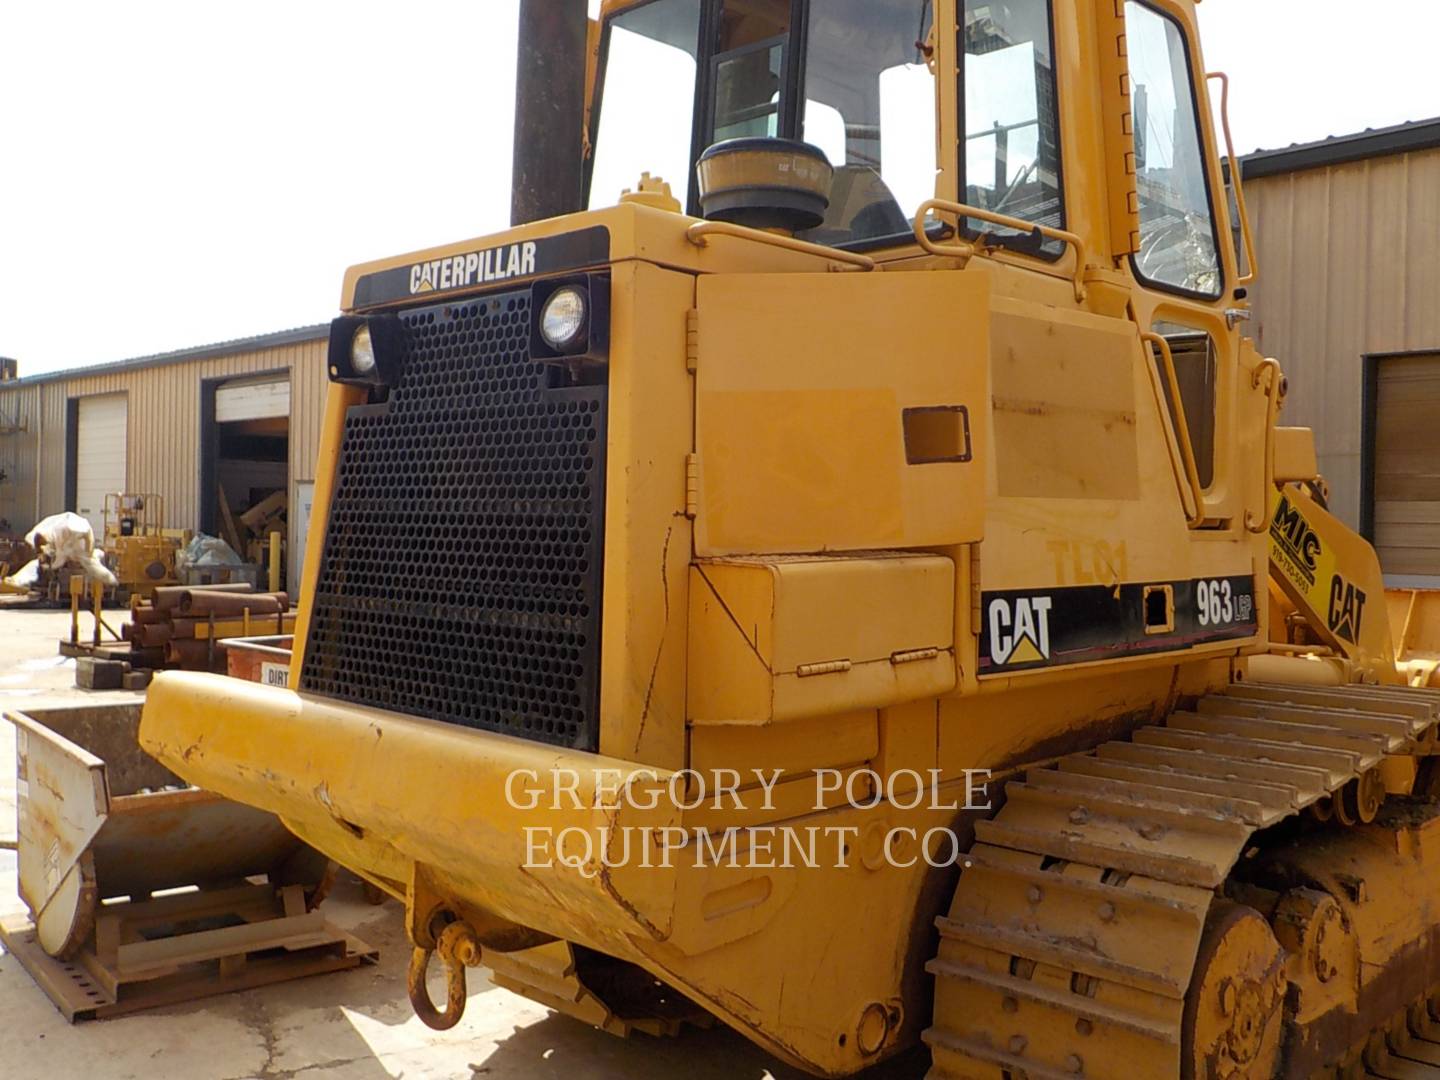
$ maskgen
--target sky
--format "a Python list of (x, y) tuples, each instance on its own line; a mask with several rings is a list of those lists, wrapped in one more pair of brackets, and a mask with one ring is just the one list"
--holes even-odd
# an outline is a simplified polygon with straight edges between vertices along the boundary
[[(243, 5), (142, 0), (56, 4), (0, 0), (0, 355), (17, 357), (22, 375), (144, 355), (327, 321), (336, 313), (343, 271), (353, 263), (499, 231), (508, 225), (517, 0), (348, 0), (251, 0)], [(1233, 128), (1240, 153), (1440, 115), (1433, 49), (1440, 36), (1440, 6), (1426, 0), (1203, 0), (1200, 13), (1207, 67), (1231, 74)]]

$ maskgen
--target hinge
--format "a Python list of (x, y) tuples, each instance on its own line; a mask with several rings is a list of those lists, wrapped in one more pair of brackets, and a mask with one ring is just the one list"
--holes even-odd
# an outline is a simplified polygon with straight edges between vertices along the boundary
[(698, 511), (699, 464), (698, 454), (688, 453), (685, 460), (685, 513), (686, 517), (693, 520), (697, 517)]
[(890, 663), (895, 666), (911, 663), (936, 659), (941, 651), (935, 647), (923, 648), (893, 652), (890, 657)]
[(1134, 102), (1131, 83), (1126, 16), (1126, 0), (1114, 0), (1096, 6), (1096, 28), (1102, 44), (1097, 57), (1101, 91), (1099, 103), (1103, 123), (1107, 195), (1113, 253), (1117, 256), (1139, 251), (1140, 234)]
[(699, 312), (695, 308), (686, 312), (686, 368), (691, 373), (695, 373), (698, 367), (699, 351)]
[(798, 665), (795, 673), (798, 678), (806, 678), (821, 675), (851, 672), (853, 666), (851, 661), (847, 659), (838, 660)]
[(972, 543), (969, 547), (971, 605), (971, 632), (977, 637), (981, 635), (983, 627), (982, 620), (982, 591), (981, 580), (980, 547), (979, 543)]

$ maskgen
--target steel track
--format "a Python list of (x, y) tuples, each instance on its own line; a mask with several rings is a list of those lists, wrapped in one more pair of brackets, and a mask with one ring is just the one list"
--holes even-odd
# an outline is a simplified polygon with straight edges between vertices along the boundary
[[(1389, 756), (1419, 756), (1435, 752), (1440, 691), (1382, 687), (1305, 688), (1238, 684), (1131, 736), (1031, 771), (1006, 786), (1005, 805), (992, 820), (980, 823), (949, 913), (937, 920), (941, 948), (927, 968), (937, 978), (934, 1024), (923, 1036), (933, 1052), (932, 1080), (979, 1077), (1145, 1080), (1181, 1076), (1187, 997), (1213, 902), (1257, 833), (1303, 812), (1347, 822), (1374, 816), (1380, 765)], [(1378, 1024), (1360, 1063), (1324, 1069), (1320, 1075), (1440, 1080), (1440, 998), (1418, 1002), (1408, 1015)], [(1277, 969), (1261, 987), (1266, 1009), (1285, 991), (1285, 974)]]

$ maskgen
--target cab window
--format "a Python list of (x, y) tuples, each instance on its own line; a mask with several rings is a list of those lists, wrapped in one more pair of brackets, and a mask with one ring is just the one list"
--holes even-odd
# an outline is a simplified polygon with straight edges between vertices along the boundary
[(1134, 258), (1135, 272), (1147, 282), (1168, 291), (1214, 299), (1222, 292), (1222, 274), (1191, 65), (1186, 38), (1178, 22), (1137, 0), (1126, 0), (1126, 31), (1132, 96), (1142, 249)]
[(909, 238), (918, 207), (937, 193), (936, 80), (929, 63), (933, 48), (934, 0), (650, 0), (608, 18), (602, 39), (601, 80), (590, 186), (590, 207), (608, 206), (647, 169), (666, 178), (682, 204), (697, 212), (693, 157), (706, 147), (729, 139), (761, 137), (802, 138), (820, 147), (836, 170), (825, 222), (805, 238), (832, 245), (878, 244)]
[[(1154, 325), (1154, 331), (1165, 338), (1170, 347), (1185, 421), (1194, 453), (1200, 485), (1207, 492), (1215, 481), (1215, 436), (1217, 405), (1219, 355), (1215, 341), (1208, 332), (1197, 327), (1162, 321)], [(1165, 399), (1173, 426), (1178, 429), (1181, 419), (1175, 410), (1172, 395), (1167, 392)], [(1163, 384), (1168, 382), (1168, 374), (1156, 356), (1157, 372)]]
[(599, 111), (588, 206), (592, 209), (613, 205), (623, 190), (633, 186), (645, 170), (669, 180), (676, 197), (685, 205), (690, 196), (692, 133), (698, 69), (702, 0), (666, 0), (637, 7), (612, 18), (607, 25), (604, 75), (597, 107)]
[(711, 143), (737, 138), (778, 136), (784, 130), (788, 102), (784, 99), (791, 59), (790, 38), (791, 0), (725, 0), (719, 7), (712, 64), (713, 70), (714, 103)]
[(926, 58), (934, 5), (909, 0), (830, 0), (809, 5), (802, 138), (822, 149), (836, 171), (825, 223), (805, 234), (807, 240), (834, 245), (847, 245), (911, 234), (913, 216), (936, 192), (936, 83)]
[[(964, 75), (963, 98), (966, 131), (963, 155), (965, 202), (973, 206), (1056, 228), (1065, 227), (1055, 64), (1049, 0), (966, 0), (964, 8)], [(1057, 258), (1065, 249), (1056, 241), (1035, 242), (1033, 238), (974, 219), (966, 223), (972, 231), (985, 233), (1013, 248), (1034, 245), (1034, 253)]]

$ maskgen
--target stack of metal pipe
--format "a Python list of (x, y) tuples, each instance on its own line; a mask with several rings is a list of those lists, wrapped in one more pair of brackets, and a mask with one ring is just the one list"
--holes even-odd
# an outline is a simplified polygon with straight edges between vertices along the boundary
[(121, 636), (132, 643), (132, 664), (146, 667), (225, 671), (225, 653), (216, 644), (221, 638), (293, 633), (294, 615), (286, 592), (257, 592), (247, 583), (206, 586), (180, 586), (156, 588), (152, 601), (136, 603), (131, 612), (131, 621), (121, 626)]

